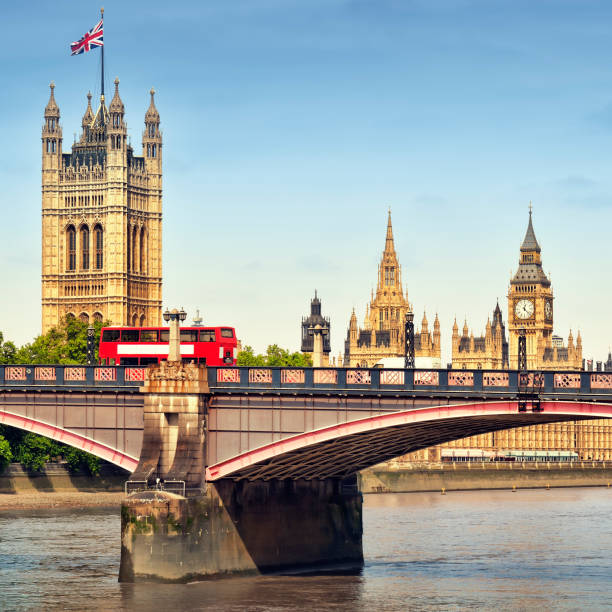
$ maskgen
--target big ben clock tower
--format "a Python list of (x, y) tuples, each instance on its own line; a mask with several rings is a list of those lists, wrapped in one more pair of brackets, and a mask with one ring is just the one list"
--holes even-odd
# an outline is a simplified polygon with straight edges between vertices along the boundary
[(510, 282), (508, 297), (509, 341), (509, 367), (515, 369), (518, 365), (518, 339), (521, 328), (525, 330), (527, 354), (527, 369), (543, 368), (542, 358), (546, 348), (552, 347), (553, 317), (553, 295), (550, 281), (542, 269), (541, 250), (533, 230), (531, 206), (530, 206), (528, 227), (520, 251), (519, 268)]

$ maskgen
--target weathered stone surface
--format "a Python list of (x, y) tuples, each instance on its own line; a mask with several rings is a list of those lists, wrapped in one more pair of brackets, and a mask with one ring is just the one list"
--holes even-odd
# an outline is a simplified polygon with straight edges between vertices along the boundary
[(340, 481), (292, 481), (246, 482), (222, 481), (210, 486), (206, 494), (200, 497), (186, 499), (169, 493), (153, 491), (134, 494), (126, 499), (122, 507), (122, 550), (120, 581), (186, 581), (194, 578), (239, 573), (262, 573), (275, 571), (326, 568), (359, 568), (363, 565), (362, 542), (362, 497), (355, 489), (343, 494)]

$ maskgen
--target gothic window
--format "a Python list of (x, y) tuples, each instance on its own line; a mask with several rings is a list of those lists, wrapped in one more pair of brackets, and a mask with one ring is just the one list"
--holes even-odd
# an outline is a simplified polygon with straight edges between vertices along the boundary
[(102, 322), (103, 320), (103, 316), (101, 313), (97, 312), (95, 312), (93, 316), (94, 321), (97, 322)]
[(89, 230), (87, 226), (83, 226), (81, 229), (81, 242), (82, 264), (82, 270), (89, 270), (90, 260), (90, 245), (89, 238), (90, 240)]
[(67, 269), (71, 271), (76, 269), (76, 232), (74, 226), (69, 226), (66, 233), (66, 240), (67, 262)]
[(131, 270), (131, 229), (129, 224), (128, 223), (127, 234), (127, 271), (130, 272)]
[(395, 284), (394, 275), (395, 271), (394, 267), (386, 266), (385, 269), (385, 285), (387, 286), (391, 286)]
[(86, 313), (84, 312), (79, 315), (79, 317), (80, 321), (86, 324), (90, 323), (89, 322), (89, 315)]
[(137, 228), (134, 226), (132, 236), (132, 271), (134, 272), (136, 271), (136, 267), (138, 255), (137, 242)]
[(95, 245), (96, 269), (101, 270), (103, 267), (103, 230), (100, 225), (96, 225), (94, 229)]
[(145, 272), (145, 230), (143, 226), (140, 233), (140, 256), (139, 269), (141, 273)]

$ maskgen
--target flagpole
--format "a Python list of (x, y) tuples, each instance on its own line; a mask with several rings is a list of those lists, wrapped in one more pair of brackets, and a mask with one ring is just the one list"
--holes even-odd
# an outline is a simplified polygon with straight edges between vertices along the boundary
[[(104, 100), (104, 44), (102, 44), (101, 49), (101, 99)], [(103, 6), (102, 8), (101, 6), (101, 18), (103, 21), (104, 10)]]

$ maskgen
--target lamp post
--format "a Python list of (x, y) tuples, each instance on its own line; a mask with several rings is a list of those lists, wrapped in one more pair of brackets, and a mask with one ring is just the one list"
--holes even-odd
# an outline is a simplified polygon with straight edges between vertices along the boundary
[(169, 344), (168, 362), (181, 362), (180, 343), (180, 322), (185, 321), (187, 314), (182, 307), (181, 310), (174, 309), (171, 311), (167, 310), (162, 314), (165, 321), (170, 323)]
[(95, 365), (95, 330), (93, 326), (89, 326), (87, 329), (87, 344), (86, 348), (87, 356), (87, 365), (91, 366)]
[(415, 357), (414, 334), (414, 325), (413, 321), (414, 317), (413, 313), (409, 311), (406, 315), (405, 330), (405, 369), (415, 369)]

